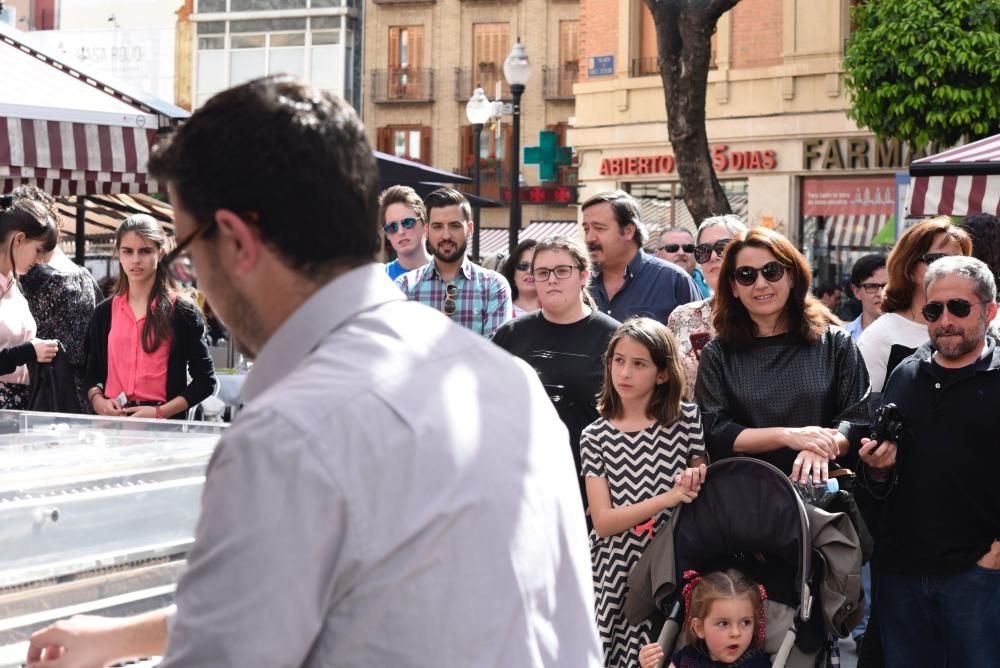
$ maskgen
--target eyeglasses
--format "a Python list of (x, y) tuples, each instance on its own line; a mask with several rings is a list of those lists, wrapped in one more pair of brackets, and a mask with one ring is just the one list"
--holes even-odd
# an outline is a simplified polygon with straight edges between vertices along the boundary
[(670, 253), (676, 253), (679, 249), (683, 249), (685, 252), (690, 254), (695, 252), (696, 248), (694, 244), (665, 244), (658, 249)]
[(568, 278), (573, 275), (573, 270), (579, 268), (571, 265), (560, 265), (553, 268), (537, 268), (533, 270), (532, 275), (536, 282), (547, 282), (552, 274), (559, 280), (563, 280)]
[(530, 262), (519, 262), (514, 266), (517, 270), (525, 272), (529, 271), (530, 267)]
[(777, 261), (772, 261), (767, 263), (758, 269), (750, 266), (741, 266), (736, 269), (734, 277), (738, 284), (745, 286), (752, 286), (757, 280), (758, 273), (771, 283), (779, 281), (784, 275), (786, 267)]
[(408, 217), (400, 220), (401, 221), (394, 221), (386, 224), (382, 227), (386, 235), (395, 234), (399, 231), (400, 225), (404, 229), (408, 230), (413, 228), (417, 224), (418, 220), (412, 217)]
[(459, 291), (458, 286), (453, 283), (448, 283), (445, 288), (445, 294), (442, 308), (442, 312), (450, 317), (453, 316), (457, 309), (456, 298)]
[[(953, 315), (959, 318), (964, 318), (969, 315), (973, 304), (964, 299), (951, 299), (944, 303), (935, 301), (929, 302), (922, 308), (922, 313), (925, 319), (929, 322), (935, 322), (940, 318), (944, 311), (945, 307)], [(988, 301), (980, 301), (974, 303), (979, 305), (989, 303)]]
[(938, 260), (945, 257), (948, 257), (949, 255), (945, 253), (928, 253), (923, 255), (918, 258), (918, 261), (924, 262), (929, 265)]
[(887, 286), (887, 283), (879, 283), (869, 282), (867, 283), (863, 283), (859, 286), (868, 294), (873, 295), (882, 290)]
[[(185, 282), (190, 282), (196, 279), (196, 271), (187, 249), (193, 242), (202, 237), (215, 227), (216, 223), (214, 219), (203, 225), (200, 225), (184, 239), (178, 242), (175, 248), (165, 256), (161, 263), (175, 279)], [(255, 213), (252, 220), (256, 220)], [(248, 218), (252, 215), (246, 214)]]
[(712, 244), (699, 244), (694, 249), (694, 256), (697, 263), (702, 264), (707, 263), (711, 258), (713, 251), (720, 259), (725, 249), (732, 240), (730, 239), (721, 239)]

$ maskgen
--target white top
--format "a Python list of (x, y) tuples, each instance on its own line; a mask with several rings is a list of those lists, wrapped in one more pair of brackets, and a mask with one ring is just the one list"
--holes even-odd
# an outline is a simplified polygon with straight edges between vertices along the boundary
[(913, 348), (917, 348), (930, 339), (926, 324), (917, 323), (896, 313), (887, 313), (878, 318), (862, 332), (857, 342), (868, 369), (872, 392), (882, 392), (887, 375), (886, 371), (892, 345), (896, 344)]
[(209, 466), (195, 542), (176, 593), (177, 613), (172, 620), (163, 668), (294, 667), (471, 666), (599, 668), (602, 656), (595, 625), (589, 545), (567, 433), (534, 371), (489, 341), (454, 324), (440, 312), (407, 301), (378, 264), (368, 264), (333, 281), (310, 298), (270, 338), (247, 377), (243, 392), (248, 406), (223, 436)]
[[(28, 303), (16, 283), (10, 286), (11, 280), (0, 274), (0, 293), (6, 292), (0, 300), (0, 350), (20, 345), (35, 338), (37, 331), (36, 323), (30, 311)], [(16, 368), (14, 372), (0, 377), (0, 382), (14, 384), (29, 384), (29, 373), (26, 365), (21, 365)]]

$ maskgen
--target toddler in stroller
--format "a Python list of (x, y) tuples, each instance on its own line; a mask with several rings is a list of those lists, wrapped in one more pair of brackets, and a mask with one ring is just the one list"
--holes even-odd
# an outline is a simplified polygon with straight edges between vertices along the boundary
[[(788, 478), (776, 468), (759, 460), (743, 457), (713, 463), (697, 500), (676, 510), (668, 525), (653, 538), (629, 576), (624, 613), (633, 625), (648, 618), (661, 623), (669, 610), (659, 638), (663, 658), (672, 656), (686, 602), (681, 594), (682, 574), (691, 570), (706, 573), (735, 569), (766, 588), (767, 600), (763, 601), (767, 633), (761, 648), (777, 668), (831, 666), (833, 650), (832, 636), (846, 637), (863, 614), (860, 578), (861, 554), (857, 534), (849, 518), (841, 513), (830, 513), (804, 504)], [(732, 658), (715, 665), (732, 665)], [(684, 613), (685, 618), (694, 616), (693, 611)]]

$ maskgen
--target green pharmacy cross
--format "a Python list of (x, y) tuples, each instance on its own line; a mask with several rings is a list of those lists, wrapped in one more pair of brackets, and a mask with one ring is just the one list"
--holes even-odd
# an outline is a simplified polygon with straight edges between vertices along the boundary
[(557, 180), (557, 166), (571, 164), (573, 150), (569, 147), (557, 147), (557, 133), (550, 131), (539, 131), (539, 147), (524, 147), (524, 164), (537, 164), (539, 168), (539, 179), (543, 182)]

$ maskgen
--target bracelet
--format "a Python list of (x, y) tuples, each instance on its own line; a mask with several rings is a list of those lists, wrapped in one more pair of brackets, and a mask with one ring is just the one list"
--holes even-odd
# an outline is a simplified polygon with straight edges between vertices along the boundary
[(161, 405), (157, 405), (156, 407), (155, 405), (155, 417), (158, 419), (163, 419), (166, 417), (165, 416), (162, 410), (162, 406)]
[(93, 387), (88, 393), (87, 398), (88, 396), (88, 401), (92, 402), (95, 397), (99, 395), (103, 397), (104, 396), (102, 388), (97, 387)]

